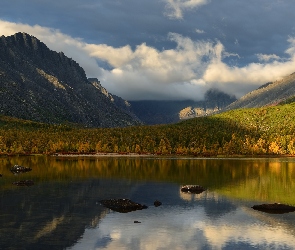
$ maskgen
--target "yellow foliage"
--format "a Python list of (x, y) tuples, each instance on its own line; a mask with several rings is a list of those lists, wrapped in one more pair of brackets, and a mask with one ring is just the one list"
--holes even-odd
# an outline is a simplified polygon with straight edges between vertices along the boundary
[(281, 150), (279, 144), (278, 146), (277, 142), (271, 142), (269, 146), (269, 152), (273, 154), (280, 154)]

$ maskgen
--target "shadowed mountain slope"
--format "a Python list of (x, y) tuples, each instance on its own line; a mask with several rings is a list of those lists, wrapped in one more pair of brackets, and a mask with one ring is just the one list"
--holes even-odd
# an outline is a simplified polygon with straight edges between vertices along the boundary
[(17, 33), (14, 35), (6, 37), (4, 36), (0, 37), (0, 114), (35, 121), (49, 123), (76, 123), (90, 127), (120, 127), (141, 124), (136, 118), (113, 101), (104, 93), (100, 87), (87, 79), (85, 72), (78, 63), (64, 55), (62, 52), (58, 53), (49, 49), (45, 44), (41, 42), (36, 38), (25, 33)]

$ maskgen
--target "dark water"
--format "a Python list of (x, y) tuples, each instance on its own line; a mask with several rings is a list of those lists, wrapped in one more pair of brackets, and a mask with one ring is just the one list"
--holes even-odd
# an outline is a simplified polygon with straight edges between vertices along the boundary
[[(295, 158), (267, 159), (221, 159), (109, 158), (66, 158), (44, 157), (17, 157), (7, 158), (1, 157), (0, 162), (0, 198), (0, 249), (132, 249), (136, 250), (143, 249), (295, 249), (295, 213), (273, 214), (252, 210), (252, 205), (279, 202), (295, 206)], [(127, 198), (139, 203), (147, 205), (148, 209), (125, 213), (115, 212), (100, 205), (100, 199)], [(200, 194), (187, 194), (180, 191), (182, 184), (196, 184), (204, 186), (208, 189)], [(23, 174), (15, 175), (9, 169), (16, 164), (31, 167), (32, 171)], [(23, 180), (34, 180), (34, 186), (16, 186), (11, 183)], [(161, 201), (162, 205), (156, 208), (153, 204), (155, 200)]]

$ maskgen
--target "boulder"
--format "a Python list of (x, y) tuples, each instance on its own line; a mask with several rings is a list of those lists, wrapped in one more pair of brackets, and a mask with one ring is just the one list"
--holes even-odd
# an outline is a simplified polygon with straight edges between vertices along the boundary
[(145, 205), (141, 205), (143, 204), (136, 203), (128, 199), (109, 199), (105, 200), (101, 200), (100, 203), (106, 207), (112, 210), (117, 212), (124, 213), (130, 212), (138, 210), (146, 209), (148, 207)]
[(205, 188), (199, 185), (185, 185), (181, 187), (181, 191), (185, 193), (188, 193), (199, 194), (206, 190)]
[(14, 165), (14, 166), (10, 168), (12, 169), (10, 169), (13, 174), (16, 174), (28, 172), (32, 170), (31, 168), (18, 165)]
[(284, 204), (276, 203), (271, 203), (273, 204), (268, 204), (254, 205), (252, 208), (256, 210), (268, 213), (276, 214), (280, 214), (284, 213), (293, 212), (295, 211), (295, 206), (292, 206)]
[(163, 204), (161, 203), (163, 202), (161, 202), (157, 200), (154, 201), (154, 206), (157, 207)]

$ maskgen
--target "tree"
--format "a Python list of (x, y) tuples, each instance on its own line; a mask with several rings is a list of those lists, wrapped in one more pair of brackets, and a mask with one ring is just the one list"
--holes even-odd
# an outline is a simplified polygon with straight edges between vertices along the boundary
[(171, 154), (171, 148), (172, 150), (169, 140), (166, 138), (162, 138), (160, 141), (158, 148), (158, 153), (165, 154)]

